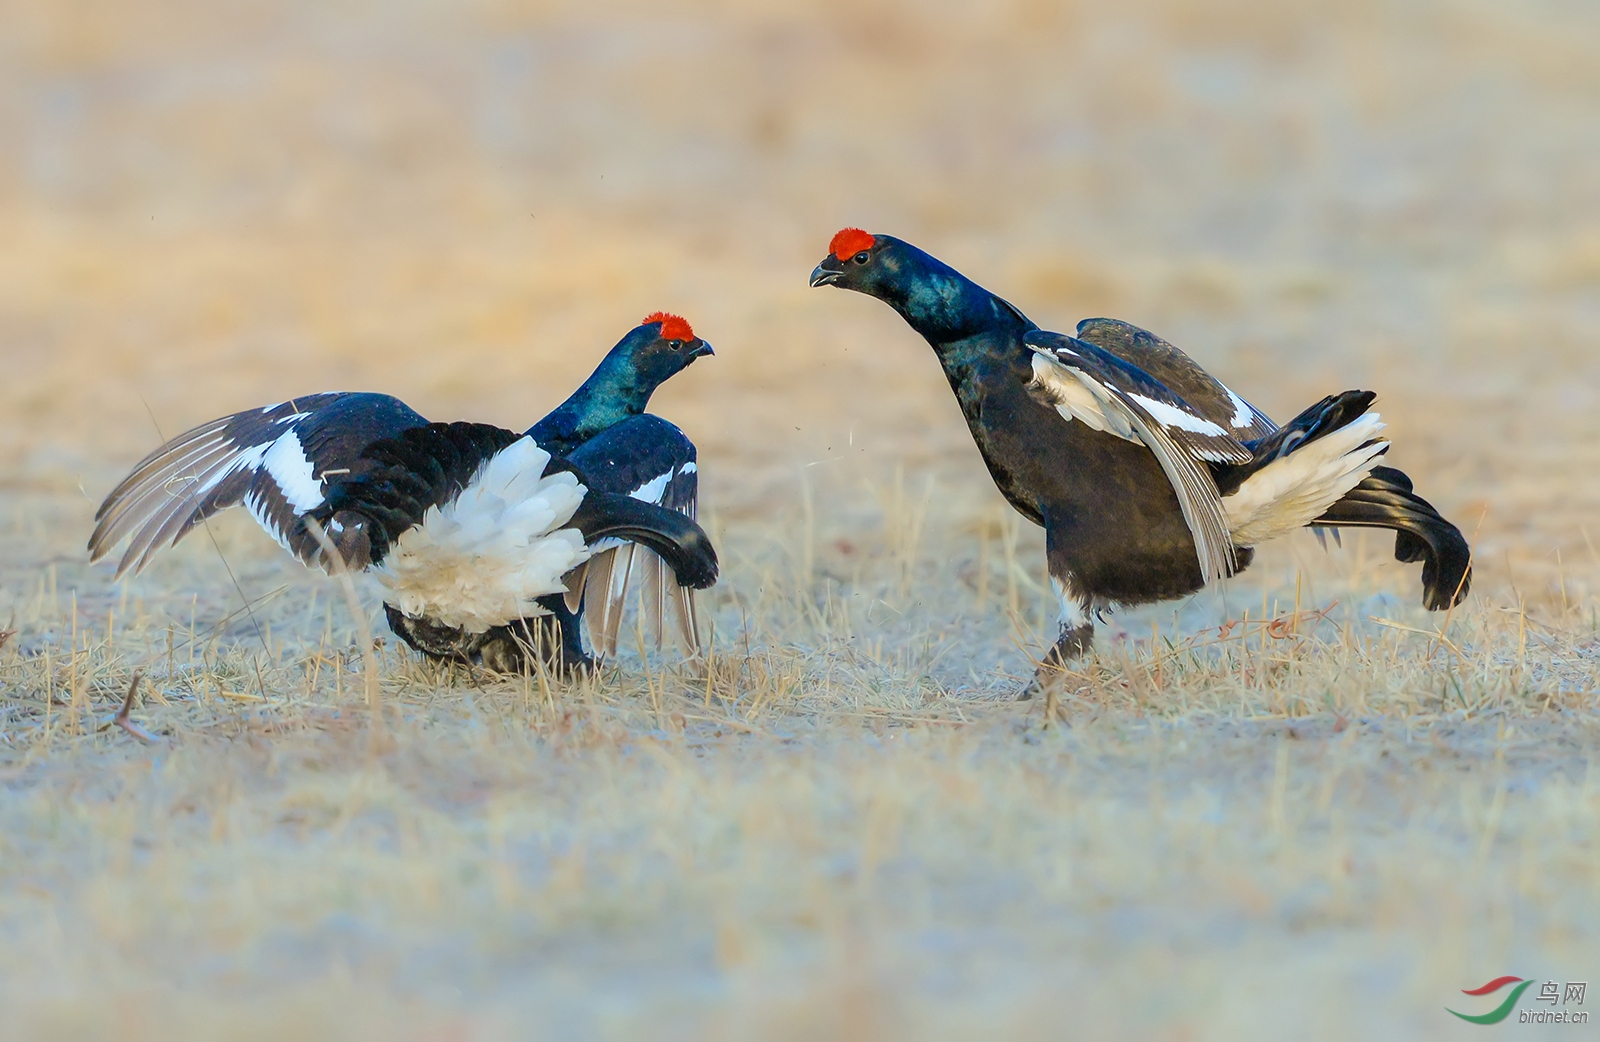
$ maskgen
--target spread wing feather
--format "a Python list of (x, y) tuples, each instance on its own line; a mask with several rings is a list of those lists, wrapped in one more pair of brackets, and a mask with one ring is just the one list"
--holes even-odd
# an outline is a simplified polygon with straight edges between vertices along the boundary
[(1076, 339), (1095, 345), (1146, 374), (1183, 399), (1198, 414), (1224, 427), (1241, 442), (1262, 438), (1277, 430), (1277, 425), (1265, 414), (1224, 385), (1175, 346), (1148, 331), (1121, 320), (1102, 318), (1082, 320), (1077, 326)]
[[(697, 453), (694, 445), (677, 426), (648, 413), (618, 423), (573, 451), (569, 457), (595, 489), (620, 493), (682, 513), (692, 519), (697, 516), (698, 490)], [(646, 635), (658, 648), (663, 641), (668, 604), (676, 615), (678, 636), (687, 654), (697, 655), (702, 645), (698, 614), (693, 591), (680, 586), (659, 556), (649, 550), (627, 544), (591, 558), (584, 576), (582, 602), (595, 655), (614, 656), (628, 595), (636, 580), (640, 595), (641, 623)]]
[(210, 517), (229, 507), (244, 505), (271, 536), (307, 564), (316, 561), (319, 545), (303, 525), (302, 517), (324, 504), (328, 479), (362, 470), (361, 450), (372, 442), (428, 422), (396, 398), (379, 394), (328, 391), (222, 417), (183, 433), (148, 456), (108, 495), (96, 514), (97, 526), (88, 544), (92, 561), (102, 559), (126, 539), (128, 545), (118, 563), (117, 576), (142, 569), (157, 551), (172, 545)]

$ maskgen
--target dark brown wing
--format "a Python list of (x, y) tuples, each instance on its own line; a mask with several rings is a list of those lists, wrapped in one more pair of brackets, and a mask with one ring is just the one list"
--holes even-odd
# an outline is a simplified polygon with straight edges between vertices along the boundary
[(1278, 427), (1266, 415), (1214, 378), (1179, 349), (1150, 332), (1123, 321), (1094, 317), (1078, 323), (1076, 338), (1093, 344), (1144, 371), (1178, 395), (1201, 415), (1225, 428), (1240, 442), (1251, 441), (1272, 434)]

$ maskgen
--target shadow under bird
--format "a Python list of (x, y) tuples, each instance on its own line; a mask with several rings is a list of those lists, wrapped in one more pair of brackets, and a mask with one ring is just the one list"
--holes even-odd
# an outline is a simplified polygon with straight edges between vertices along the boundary
[(273, 538), (306, 564), (337, 570), (313, 529), (320, 525), (345, 569), (370, 573), (382, 587), (390, 628), (430, 657), (483, 662), (489, 668), (512, 673), (524, 667), (530, 649), (552, 665), (570, 669), (593, 664), (580, 643), (579, 626), (586, 602), (598, 603), (612, 650), (631, 569), (614, 565), (619, 555), (648, 551), (648, 562), (638, 568), (657, 607), (670, 600), (678, 609), (686, 643), (699, 647), (691, 591), (712, 586), (718, 573), (714, 547), (694, 520), (698, 475), (693, 444), (672, 424), (643, 412), (655, 387), (711, 349), (682, 319), (657, 312), (623, 338), (579, 390), (523, 435), (475, 423), (431, 423), (396, 397), (366, 392), (325, 392), (217, 419), (176, 437), (141, 462), (101, 504), (88, 552), (96, 562), (126, 540), (116, 576), (134, 572), (218, 511), (242, 504)]
[(1092, 646), (1094, 612), (1181, 597), (1246, 568), (1257, 544), (1302, 527), (1392, 529), (1399, 562), (1422, 561), (1423, 604), (1434, 611), (1457, 604), (1470, 589), (1471, 553), (1459, 530), (1414, 492), (1406, 474), (1378, 464), (1389, 446), (1370, 391), (1353, 390), (1324, 398), (1281, 427), (1165, 341), (1124, 321), (1085, 319), (1071, 335), (1042, 330), (1020, 310), (932, 256), (897, 238), (851, 228), (840, 231), (810, 278), (811, 286), (835, 286), (874, 296), (892, 307), (934, 349), (996, 486), (1015, 509), (1046, 531), (1047, 567), (1061, 608), (1059, 636), (1021, 697), (1031, 697), (1047, 679)]

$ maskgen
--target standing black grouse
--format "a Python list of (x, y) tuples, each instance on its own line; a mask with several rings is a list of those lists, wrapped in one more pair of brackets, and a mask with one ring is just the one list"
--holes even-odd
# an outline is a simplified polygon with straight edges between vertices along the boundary
[(1097, 318), (1080, 322), (1073, 336), (1039, 330), (1020, 310), (914, 246), (891, 236), (845, 228), (833, 238), (828, 256), (812, 271), (811, 286), (834, 285), (880, 298), (934, 348), (992, 477), (1013, 508), (1046, 530), (1047, 565), (1062, 608), (1060, 635), (1023, 697), (1031, 696), (1044, 676), (1092, 646), (1092, 611), (1183, 596), (1249, 565), (1253, 545), (1301, 527), (1374, 527), (1396, 531), (1395, 557), (1402, 562), (1423, 561), (1424, 604), (1435, 611), (1458, 603), (1470, 586), (1470, 551), (1459, 530), (1413, 492), (1407, 475), (1376, 463), (1388, 449), (1370, 391), (1349, 391), (1323, 399), (1281, 428), (1170, 344), (1126, 322)]
[[(579, 392), (523, 436), (483, 424), (432, 424), (397, 399), (383, 394), (337, 392), (312, 395), (218, 419), (181, 435), (143, 461), (102, 503), (88, 550), (95, 561), (128, 539), (116, 574), (140, 570), (152, 556), (222, 509), (243, 504), (267, 532), (304, 562), (330, 566), (307, 519), (323, 526), (347, 568), (369, 570), (385, 588), (385, 606), (392, 629), (430, 656), (479, 660), (495, 670), (520, 669), (524, 647), (539, 647), (551, 661), (570, 665), (573, 650), (588, 664), (575, 637), (583, 570), (592, 559), (638, 544), (674, 573), (657, 584), (686, 591), (708, 587), (716, 577), (715, 551), (693, 520), (694, 446), (667, 421), (641, 415), (651, 389), (710, 348), (672, 316), (654, 315), (621, 342)], [(666, 469), (657, 489), (640, 479), (652, 467)], [(677, 478), (681, 503), (660, 503)], [(551, 625), (562, 614), (575, 619), (572, 626)], [(553, 457), (541, 435), (561, 452)], [(622, 599), (612, 581), (606, 593)]]

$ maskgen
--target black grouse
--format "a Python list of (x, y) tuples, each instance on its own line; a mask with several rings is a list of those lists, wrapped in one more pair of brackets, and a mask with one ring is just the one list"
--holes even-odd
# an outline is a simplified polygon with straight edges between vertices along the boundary
[(1046, 530), (1047, 567), (1061, 605), (1060, 634), (1023, 697), (1032, 696), (1042, 680), (1093, 645), (1093, 612), (1179, 597), (1247, 567), (1255, 544), (1303, 526), (1384, 528), (1396, 531), (1395, 557), (1402, 562), (1422, 561), (1424, 604), (1435, 611), (1458, 603), (1470, 587), (1470, 551), (1459, 530), (1413, 492), (1408, 476), (1378, 463), (1388, 448), (1370, 391), (1348, 391), (1315, 404), (1281, 428), (1170, 344), (1128, 323), (1107, 319), (1083, 320), (1072, 336), (1041, 330), (1017, 308), (914, 246), (891, 236), (845, 228), (833, 238), (828, 256), (812, 271), (810, 285), (846, 288), (880, 298), (934, 348), (992, 478), (1014, 509)]
[[(305, 562), (331, 567), (307, 519), (323, 526), (346, 566), (378, 577), (391, 627), (411, 645), (430, 656), (474, 660), (501, 671), (522, 668), (524, 648), (537, 648), (551, 664), (589, 663), (577, 639), (576, 617), (586, 564), (638, 544), (672, 570), (656, 587), (686, 591), (710, 586), (716, 575), (715, 551), (694, 521), (694, 447), (671, 423), (642, 414), (650, 390), (710, 348), (672, 316), (655, 315), (624, 338), (580, 391), (523, 436), (486, 425), (431, 423), (393, 396), (371, 393), (327, 392), (214, 420), (174, 439), (141, 462), (101, 505), (88, 550), (96, 561), (127, 539), (116, 575), (140, 570), (152, 556), (222, 509), (243, 504), (270, 535)], [(620, 606), (626, 575), (603, 588)], [(692, 629), (692, 603), (680, 616)], [(544, 431), (556, 454), (538, 440)]]
[[(597, 489), (622, 493), (697, 517), (698, 463), (696, 445), (674, 424), (645, 412), (655, 388), (700, 357), (714, 354), (711, 345), (695, 335), (688, 322), (678, 316), (656, 311), (622, 339), (570, 397), (526, 432), (539, 444), (579, 465)], [(643, 584), (644, 627), (658, 648), (662, 642), (663, 621), (670, 604), (677, 616), (679, 638), (687, 654), (698, 654), (702, 643), (693, 591), (677, 584), (656, 553), (632, 542), (597, 555), (572, 577), (572, 593), (549, 606), (563, 665), (571, 670), (593, 664), (580, 639), (585, 620), (593, 652), (602, 659), (615, 654), (624, 606), (635, 579)]]

